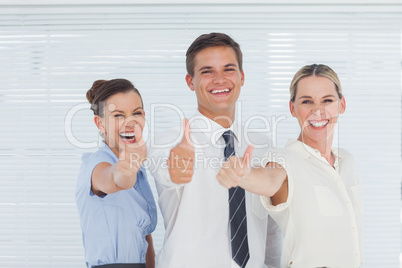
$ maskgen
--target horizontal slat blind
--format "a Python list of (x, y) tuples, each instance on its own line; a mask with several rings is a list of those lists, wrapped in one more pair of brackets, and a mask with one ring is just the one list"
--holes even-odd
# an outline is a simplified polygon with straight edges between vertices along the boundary
[[(359, 174), (364, 187), (365, 220), (364, 225), (364, 267), (397, 267), (400, 242), (400, 218), (401, 92), (401, 43), (402, 7), (398, 5), (379, 6), (361, 5), (273, 5), (263, 4), (205, 5), (201, 4), (149, 5), (132, 5), (2, 6), (0, 10), (0, 151), (0, 267), (85, 267), (78, 216), (75, 205), (74, 190), (82, 152), (94, 151), (98, 136), (84, 95), (94, 80), (123, 77), (131, 80), (141, 92), (144, 100), (148, 125), (145, 132), (149, 142), (155, 133), (180, 123), (180, 113), (190, 117), (196, 107), (195, 95), (185, 85), (185, 50), (199, 34), (215, 31), (229, 33), (241, 45), (244, 55), (244, 68), (246, 79), (239, 102), (239, 112), (244, 121), (252, 119), (252, 126), (261, 127), (267, 122), (277, 146), (283, 146), (288, 138), (297, 138), (299, 127), (288, 111), (288, 86), (293, 75), (303, 64), (324, 63), (332, 67), (340, 76), (347, 102), (347, 111), (340, 119), (336, 143), (352, 152), (356, 158)], [(157, 252), (163, 243), (163, 222), (159, 214), (159, 224), (153, 236)]]

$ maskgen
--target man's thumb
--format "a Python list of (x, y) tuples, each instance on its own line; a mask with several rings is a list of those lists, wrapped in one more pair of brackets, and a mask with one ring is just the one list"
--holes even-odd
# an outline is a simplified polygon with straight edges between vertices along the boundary
[(250, 166), (251, 159), (254, 148), (252, 145), (249, 145), (244, 154), (243, 161), (243, 166), (247, 166), (246, 167)]
[(184, 133), (182, 141), (183, 144), (187, 144), (191, 146), (192, 146), (191, 135), (191, 130), (189, 122), (190, 121), (186, 118), (184, 118), (183, 121), (183, 129)]

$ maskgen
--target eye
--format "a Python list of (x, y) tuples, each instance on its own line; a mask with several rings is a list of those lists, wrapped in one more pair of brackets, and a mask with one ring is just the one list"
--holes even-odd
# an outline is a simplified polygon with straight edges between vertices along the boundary
[(232, 71), (236, 71), (236, 69), (234, 68), (228, 68), (226, 69), (224, 70), (229, 72)]
[(327, 103), (331, 103), (335, 101), (332, 99), (324, 99), (324, 101), (322, 102)]
[(124, 115), (122, 114), (117, 114), (113, 116), (116, 118), (124, 118)]
[(135, 116), (142, 116), (143, 114), (143, 112), (142, 111), (138, 111), (132, 114)]
[(303, 103), (301, 104), (310, 104), (313, 102), (309, 100), (305, 100), (301, 102)]
[(202, 74), (208, 74), (212, 72), (209, 70), (205, 70), (200, 73)]

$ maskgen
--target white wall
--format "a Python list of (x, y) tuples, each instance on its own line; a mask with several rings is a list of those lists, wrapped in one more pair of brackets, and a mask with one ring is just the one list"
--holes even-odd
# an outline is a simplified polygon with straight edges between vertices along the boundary
[[(47, 5), (49, 1), (36, 2), (29, 6), (23, 1), (2, 1), (0, 11), (0, 185), (0, 267), (84, 267), (80, 230), (74, 200), (74, 189), (81, 153), (95, 150), (92, 143), (97, 142), (97, 132), (84, 94), (95, 79), (123, 77), (132, 80), (143, 95), (148, 123), (153, 122), (157, 131), (179, 123), (180, 119), (174, 110), (158, 108), (154, 113), (150, 107), (162, 103), (174, 103), (188, 117), (196, 107), (195, 97), (184, 82), (185, 70), (184, 57), (187, 47), (199, 34), (214, 31), (226, 32), (239, 42), (243, 50), (246, 81), (240, 100), (244, 119), (261, 114), (273, 127), (275, 118), (279, 120), (275, 132), (277, 145), (282, 147), (288, 138), (295, 138), (298, 132), (297, 123), (289, 115), (287, 104), (289, 83), (295, 71), (304, 65), (315, 62), (328, 64), (340, 75), (347, 101), (347, 110), (339, 123), (337, 143), (355, 155), (361, 180), (364, 186), (365, 221), (364, 226), (364, 267), (397, 267), (400, 243), (401, 87), (401, 44), (402, 6), (396, 1), (387, 1), (386, 5), (353, 3), (338, 5), (312, 1), (296, 5), (279, 3), (265, 4), (258, 0), (250, 4), (149, 4), (129, 4), (123, 0), (121, 5), (98, 5), (90, 0), (84, 5)], [(156, 249), (161, 248), (163, 236), (162, 218), (154, 235)], [(149, 127), (146, 132), (149, 139), (154, 135)]]

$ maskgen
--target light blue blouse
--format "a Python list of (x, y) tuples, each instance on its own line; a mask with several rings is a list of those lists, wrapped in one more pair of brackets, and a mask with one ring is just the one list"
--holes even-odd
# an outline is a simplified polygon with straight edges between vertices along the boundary
[(83, 243), (85, 250), (85, 258), (87, 267), (106, 264), (117, 263), (145, 263), (145, 255), (149, 246), (144, 237), (154, 231), (157, 223), (157, 214), (155, 202), (147, 179), (145, 170), (142, 166), (137, 174), (137, 182), (133, 188), (121, 191), (101, 197), (92, 193), (91, 188), (91, 177), (94, 167), (103, 161), (112, 164), (112, 165), (118, 161), (117, 157), (105, 143), (94, 153), (85, 153), (82, 157), (82, 163), (77, 182), (76, 189), (76, 202), (79, 213), (82, 232)]

